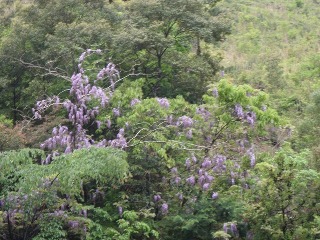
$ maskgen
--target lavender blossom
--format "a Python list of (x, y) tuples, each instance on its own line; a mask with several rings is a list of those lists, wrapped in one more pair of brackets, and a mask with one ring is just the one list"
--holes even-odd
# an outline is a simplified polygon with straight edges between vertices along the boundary
[(177, 167), (175, 167), (171, 169), (171, 173), (173, 174), (177, 174), (178, 172)]
[(48, 154), (48, 155), (43, 163), (44, 165), (48, 165), (51, 161), (51, 154)]
[(187, 169), (189, 169), (191, 165), (191, 162), (189, 158), (187, 158), (185, 164)]
[(111, 126), (111, 121), (112, 120), (108, 119), (106, 121), (106, 125), (110, 130)]
[(141, 101), (139, 99), (135, 98), (136, 99), (132, 99), (130, 105), (133, 106), (134, 106), (140, 103)]
[(192, 134), (192, 129), (189, 129), (186, 134), (186, 138), (188, 139), (192, 139), (193, 135)]
[(86, 218), (87, 218), (87, 210), (86, 209), (82, 209), (81, 212), (82, 215)]
[(214, 179), (214, 177), (210, 175), (206, 175), (208, 176), (204, 176), (206, 177), (206, 181), (209, 183), (211, 183)]
[(168, 204), (167, 203), (163, 203), (161, 207), (161, 213), (164, 215), (168, 214)]
[(169, 115), (166, 120), (167, 120), (168, 124), (171, 124), (169, 125), (173, 124), (173, 116), (171, 115)]
[(120, 206), (119, 205), (118, 210), (119, 216), (122, 217), (123, 212), (123, 208)]
[(161, 200), (161, 196), (157, 194), (158, 195), (154, 195), (153, 200), (154, 198), (154, 202), (157, 202)]
[(97, 76), (97, 80), (101, 80), (106, 75), (107, 75), (111, 83), (111, 88), (114, 88), (114, 81), (113, 83), (114, 78), (118, 77), (119, 79), (119, 73), (117, 69), (116, 69), (114, 64), (110, 63), (105, 67), (106, 68), (101, 69)]
[(217, 199), (219, 195), (218, 194), (217, 192), (213, 192), (211, 197), (212, 197), (213, 200)]
[(195, 178), (196, 177), (192, 176), (188, 178), (187, 177), (186, 181), (189, 185), (193, 186), (195, 183)]
[[(109, 97), (103, 88), (89, 84), (89, 78), (84, 75), (84, 71), (82, 68), (82, 63), (87, 56), (92, 53), (101, 53), (101, 50), (93, 50), (89, 49), (80, 55), (79, 60), (79, 71), (77, 74), (73, 74), (71, 78), (71, 84), (70, 93), (72, 101), (66, 100), (61, 103), (66, 109), (68, 113), (68, 118), (72, 125), (71, 130), (65, 129), (62, 126), (58, 128), (54, 128), (52, 132), (52, 137), (44, 142), (40, 147), (52, 150), (59, 148), (65, 148), (64, 152), (69, 153), (78, 148), (90, 147), (91, 145), (95, 145), (94, 141), (87, 135), (87, 131), (84, 126), (93, 120), (94, 121), (100, 110), (99, 108), (107, 105), (109, 101)], [(60, 104), (60, 100), (57, 96), (37, 102), (36, 109), (33, 110), (36, 118), (41, 118), (40, 114), (50, 106)], [(118, 76), (118, 72), (112, 63), (109, 63), (103, 70), (103, 75), (108, 75), (110, 82), (115, 81)], [(97, 106), (90, 109), (87, 105), (92, 99), (96, 99), (100, 102), (100, 106)], [(122, 139), (118, 139), (118, 145), (123, 145), (125, 141)], [(95, 121), (99, 129), (101, 124), (99, 121)], [(105, 145), (102, 140), (100, 144)]]
[(236, 104), (235, 107), (235, 113), (237, 117), (241, 119), (241, 117), (242, 119), (244, 115), (242, 107), (240, 104)]
[(0, 201), (0, 208), (4, 206), (5, 206), (5, 201), (6, 200), (2, 199)]
[(209, 189), (210, 185), (209, 183), (204, 183), (206, 184), (203, 184), (202, 188), (205, 192), (206, 191)]
[(113, 108), (113, 114), (115, 117), (119, 117), (120, 115), (120, 110), (117, 108)]
[(183, 194), (181, 193), (177, 193), (176, 195), (181, 202), (183, 199)]
[(215, 98), (219, 98), (217, 97), (219, 96), (217, 88), (214, 88), (212, 92), (212, 93)]
[(71, 228), (78, 228), (79, 226), (79, 222), (77, 221), (72, 220), (68, 221), (68, 226)]
[(68, 146), (65, 151), (64, 153), (67, 154), (71, 153), (72, 151), (70, 146)]
[(248, 148), (247, 155), (249, 156), (250, 162), (250, 166), (253, 167), (255, 166), (256, 160), (253, 148), (252, 146), (249, 150)]
[(209, 111), (202, 107), (198, 107), (200, 108), (197, 108), (196, 113), (202, 116), (203, 119), (207, 121), (210, 117), (211, 115), (211, 113)]
[(37, 110), (34, 114), (34, 118), (37, 119), (41, 120), (42, 118), (42, 117), (38, 111)]
[(234, 185), (235, 185), (235, 179), (233, 178), (231, 178), (231, 184)]
[(235, 223), (231, 223), (230, 226), (230, 230), (232, 234), (232, 235), (237, 236), (238, 235), (238, 231)]
[(223, 230), (226, 234), (228, 231), (228, 225), (229, 224), (225, 223), (223, 225)]
[(193, 154), (191, 158), (194, 163), (197, 163), (197, 159)]
[(84, 61), (86, 54), (86, 52), (83, 52), (79, 58), (79, 60), (78, 60), (80, 63)]
[(67, 214), (66, 216), (65, 211), (61, 210), (55, 210), (53, 214), (51, 214), (57, 217), (62, 217), (60, 216), (64, 217), (67, 217)]
[(178, 126), (182, 125), (185, 128), (191, 127), (193, 125), (193, 121), (192, 118), (191, 118), (187, 116), (181, 116), (183, 117), (179, 117), (177, 124)]
[(226, 159), (226, 157), (222, 155), (216, 155), (213, 159), (213, 163), (214, 165), (213, 170), (216, 172), (220, 172), (225, 171), (226, 167), (225, 163)]
[(127, 147), (127, 145), (128, 147), (127, 142), (123, 135), (119, 134), (118, 134), (116, 139), (109, 141), (109, 145), (116, 148), (120, 148), (122, 149)]
[(170, 105), (169, 101), (167, 100), (169, 99), (163, 98), (156, 98), (161, 107), (168, 108)]
[(201, 165), (202, 168), (210, 168), (212, 164), (212, 163), (209, 158), (205, 158), (205, 159)]
[(247, 112), (246, 115), (246, 119), (248, 123), (252, 126), (255, 124), (256, 118), (256, 114), (253, 112)]
[(178, 185), (181, 181), (181, 178), (179, 177), (175, 177), (174, 181), (176, 182), (174, 183)]
[(203, 186), (205, 182), (205, 177), (206, 176), (202, 175), (198, 178), (198, 182), (200, 186)]

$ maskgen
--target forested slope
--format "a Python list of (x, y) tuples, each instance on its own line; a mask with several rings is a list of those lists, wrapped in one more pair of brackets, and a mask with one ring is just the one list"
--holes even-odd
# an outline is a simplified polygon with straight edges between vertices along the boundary
[(233, 11), (233, 34), (227, 38), (222, 47), (225, 51), (223, 65), (228, 76), (238, 83), (248, 83), (256, 88), (261, 89), (269, 93), (274, 107), (295, 126), (295, 133), (297, 137), (295, 146), (297, 149), (317, 144), (317, 136), (316, 109), (319, 84), (320, 45), (319, 40), (320, 33), (319, 22), (320, 17), (319, 8), (319, 1), (254, 1), (236, 1), (225, 1), (224, 5)]
[(320, 31), (320, 3), (315, 0), (278, 1), (220, 0), (115, 0), (111, 1), (97, 0), (13, 0), (0, 2), (0, 216), (0, 238), (13, 240), (28, 239), (108, 239), (112, 240), (147, 239), (249, 239), (317, 239), (320, 235), (319, 201), (320, 175), (319, 125)]

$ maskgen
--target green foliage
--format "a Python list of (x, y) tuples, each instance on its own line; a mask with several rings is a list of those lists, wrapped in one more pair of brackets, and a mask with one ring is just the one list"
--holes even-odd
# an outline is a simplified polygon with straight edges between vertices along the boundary
[(228, 240), (231, 236), (223, 231), (218, 231), (212, 234), (212, 235), (214, 239)]
[[(39, 0), (35, 1), (0, 1), (0, 206), (1, 210), (0, 233), (8, 239), (112, 239), (117, 240), (148, 239), (316, 239), (320, 237), (319, 196), (319, 166), (320, 153), (318, 141), (319, 129), (319, 83), (318, 28), (319, 18), (317, 1), (309, 0), (282, 1), (248, 0), (231, 1), (177, 0), (88, 1), (84, 0)], [(37, 149), (19, 149), (25, 146), (35, 147), (51, 133), (52, 126), (63, 124), (64, 109), (57, 107), (50, 115), (27, 126), (23, 123), (24, 132), (19, 131), (18, 120), (26, 119), (34, 102), (54, 93), (59, 93), (62, 100), (67, 96), (64, 80), (77, 71), (78, 55), (87, 48), (102, 48), (102, 56), (90, 56), (83, 64), (91, 81), (95, 80), (97, 69), (105, 66), (105, 59), (111, 58), (124, 78), (119, 81), (106, 109), (100, 109), (97, 117), (102, 127), (97, 129), (95, 123), (85, 126), (92, 140), (113, 140), (122, 128), (128, 145), (124, 151), (111, 148), (93, 148), (77, 150), (71, 154), (53, 157), (52, 163), (44, 166), (45, 152)], [(224, 171), (214, 172), (213, 165), (205, 173), (215, 176), (207, 190), (198, 182), (200, 171), (194, 167), (218, 155), (226, 156)], [(294, 137), (290, 140), (295, 152), (282, 142), (292, 133)], [(194, 186), (186, 185), (186, 179), (192, 175), (197, 179)], [(104, 79), (98, 85), (109, 90), (111, 84)], [(181, 116), (192, 119), (192, 123), (184, 126)], [(196, 158), (198, 162), (186, 167), (188, 158)], [(221, 63), (225, 67), (219, 78), (216, 74)], [(168, 204), (169, 213), (162, 213), (163, 203)], [(229, 18), (232, 19), (232, 34), (225, 38), (230, 32)], [(242, 106), (243, 114), (237, 114), (236, 107)], [(113, 109), (120, 110), (120, 117), (115, 116)], [(129, 105), (133, 99), (139, 99), (134, 106)], [(255, 121), (249, 121), (247, 116), (255, 116)], [(235, 224), (238, 230), (230, 229), (231, 224)], [(288, 122), (290, 128), (280, 128)], [(155, 200), (154, 195), (162, 196), (160, 200)], [(117, 207), (126, 210), (117, 213)]]
[(9, 151), (0, 153), (0, 162), (2, 170), (0, 174), (1, 178), (0, 177), (1, 187), (1, 195), (5, 195), (7, 191), (15, 190), (16, 188), (15, 184), (19, 181), (20, 176), (17, 172), (29, 166), (34, 166), (38, 162), (44, 157), (44, 151), (37, 149), (24, 149), (17, 151)]
[(118, 230), (114, 229), (115, 228), (107, 229), (107, 237), (104, 239), (113, 240), (119, 240), (144, 239), (142, 240), (151, 239), (157, 239), (159, 238), (159, 234), (157, 231), (153, 230), (151, 226), (149, 224), (142, 221), (141, 220), (139, 216), (139, 213), (132, 211), (124, 211), (121, 219), (117, 220), (118, 228)]
[(307, 239), (313, 239), (312, 235), (310, 231), (312, 227), (308, 222), (315, 218), (311, 213), (317, 209), (316, 204), (318, 196), (315, 189), (319, 187), (320, 176), (318, 172), (308, 168), (308, 163), (307, 159), (310, 158), (310, 153), (306, 152), (299, 154), (283, 149), (272, 158), (264, 160), (266, 161), (257, 164), (252, 179), (256, 179), (246, 192), (249, 202), (245, 216), (251, 229), (257, 239), (293, 239), (297, 236)]
[[(218, 154), (225, 154), (228, 158), (228, 171), (231, 171), (237, 162), (241, 162), (245, 154), (241, 151), (228, 152), (228, 149), (235, 148), (237, 139), (241, 139), (244, 132), (250, 133), (250, 141), (254, 142), (255, 136), (260, 136), (266, 126), (280, 124), (281, 120), (276, 111), (269, 107), (263, 111), (262, 107), (268, 104), (268, 95), (247, 85), (237, 86), (225, 80), (221, 80), (220, 82), (210, 87), (209, 93), (203, 97), (203, 105), (190, 104), (181, 97), (168, 100), (168, 107), (161, 106), (156, 98), (143, 99), (134, 106), (127, 107), (132, 98), (141, 97), (141, 88), (143, 81), (134, 83), (126, 82), (116, 89), (111, 105), (120, 109), (122, 115), (115, 120), (110, 110), (106, 113), (101, 113), (99, 119), (103, 122), (107, 119), (113, 119), (112, 129), (124, 128), (129, 145), (128, 161), (130, 165), (132, 177), (126, 184), (124, 195), (121, 203), (130, 208), (137, 210), (144, 207), (146, 203), (153, 207), (156, 218), (156, 224), (164, 239), (172, 239), (172, 237), (179, 239), (195, 238), (200, 239), (212, 239), (211, 233), (222, 229), (223, 222), (241, 221), (241, 215), (244, 210), (245, 203), (238, 200), (242, 187), (230, 186), (228, 174), (221, 176), (217, 175), (210, 189), (221, 192), (219, 200), (211, 200), (209, 194), (203, 191), (198, 187), (191, 188), (187, 186), (171, 184), (173, 180), (169, 170), (176, 165), (181, 171), (181, 177), (188, 177), (188, 171), (184, 170), (185, 160), (193, 153), (200, 161), (206, 156), (214, 156)], [(237, 103), (242, 104), (247, 111), (252, 110), (257, 113), (257, 120), (253, 127), (245, 121), (237, 118), (234, 113), (234, 108)], [(170, 204), (169, 216), (163, 217), (160, 212), (161, 203), (153, 203), (152, 198), (157, 192), (162, 192), (162, 198)], [(178, 124), (180, 116), (187, 116), (193, 119), (193, 125), (186, 129)], [(179, 192), (187, 193), (182, 203), (174, 196)], [(212, 90), (216, 86), (220, 97), (213, 97)], [(186, 134), (189, 128), (192, 129), (192, 137), (188, 138)], [(207, 111), (206, 115), (201, 115), (199, 108)], [(243, 165), (243, 169), (250, 168), (250, 164)], [(169, 180), (163, 181), (161, 176), (165, 176)], [(211, 141), (206, 140), (207, 136), (212, 137)], [(192, 202), (193, 197), (197, 198), (196, 202)], [(105, 131), (98, 130), (101, 134)]]
[[(79, 212), (85, 211), (90, 213), (93, 219), (97, 220), (102, 218), (108, 221), (108, 215), (106, 211), (84, 205), (90, 203), (90, 193), (96, 189), (107, 188), (112, 189), (113, 185), (122, 181), (126, 178), (128, 170), (128, 165), (126, 161), (126, 153), (120, 150), (109, 148), (90, 148), (74, 151), (72, 154), (56, 157), (51, 165), (39, 165), (43, 160), (44, 156), (44, 152), (40, 150), (26, 149), (15, 151), (1, 153), (0, 159), (1, 167), (4, 171), (1, 174), (1, 186), (2, 208), (11, 219), (9, 222), (4, 218), (1, 228), (1, 232), (8, 234), (15, 234), (19, 237), (21, 233), (28, 237), (37, 236), (37, 239), (65, 239), (69, 236), (82, 236), (86, 233), (77, 227), (84, 227), (90, 224), (91, 220), (87, 218), (87, 213), (79, 217)], [(20, 212), (17, 214), (12, 214), (16, 211)]]
[(136, 65), (135, 70), (138, 73), (148, 74), (146, 78), (146, 83), (144, 87), (144, 92), (146, 96), (159, 96), (174, 97), (178, 95), (182, 95), (187, 99), (193, 102), (198, 101), (205, 90), (205, 86), (217, 70), (219, 61), (221, 60), (219, 54), (214, 54), (203, 46), (205, 42), (211, 43), (222, 40), (228, 31), (229, 27), (224, 15), (217, 10), (216, 1), (201, 1), (197, 0), (187, 1), (170, 1), (166, 0), (148, 1), (135, 0), (129, 1), (124, 5), (128, 11), (122, 10), (123, 23), (118, 30), (113, 42), (115, 57), (121, 61), (126, 61), (122, 66), (126, 71), (131, 71), (133, 65)]
[[(126, 156), (125, 152), (110, 148), (88, 148), (74, 151), (72, 154), (65, 155), (55, 158), (53, 163), (48, 166), (42, 165), (30, 165), (18, 171), (23, 181), (20, 182), (18, 188), (22, 190), (30, 190), (40, 182), (46, 179), (50, 181), (52, 185), (54, 181), (58, 181), (59, 185), (59, 191), (64, 194), (67, 194), (71, 196), (80, 196), (82, 192), (82, 186), (91, 182), (94, 181), (97, 186), (101, 186), (105, 184), (110, 184), (115, 181), (122, 180), (126, 177), (126, 173), (128, 169), (128, 165), (126, 161)], [(32, 172), (37, 174), (31, 174)]]
[(40, 232), (36, 237), (32, 238), (34, 240), (49, 240), (47, 239), (54, 240), (63, 240), (68, 238), (66, 238), (67, 234), (66, 232), (63, 228), (63, 222), (61, 222), (61, 219), (57, 219), (48, 217), (46, 217), (39, 222)]
[(23, 133), (17, 128), (19, 127), (13, 127), (13, 125), (12, 120), (8, 119), (3, 115), (0, 115), (0, 153), (1, 151), (5, 151), (22, 148), (24, 146), (25, 142), (25, 137)]
[(318, 144), (318, 136), (319, 132), (318, 129), (319, 123), (318, 116), (318, 112), (320, 108), (320, 94), (319, 90), (315, 90), (312, 94), (311, 97), (311, 101), (307, 106), (305, 112), (305, 114), (306, 118), (302, 121), (301, 121), (299, 126), (298, 127), (299, 130), (297, 138), (295, 139), (297, 146), (298, 147), (303, 149), (309, 146), (317, 146)]

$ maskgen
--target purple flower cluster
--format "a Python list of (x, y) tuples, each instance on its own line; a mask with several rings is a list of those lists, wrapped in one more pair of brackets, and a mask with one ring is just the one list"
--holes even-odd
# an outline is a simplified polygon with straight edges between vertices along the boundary
[(190, 177), (186, 179), (186, 183), (192, 186), (196, 185), (195, 184), (195, 177), (194, 176), (190, 176)]
[(227, 159), (225, 156), (221, 155), (216, 155), (212, 160), (214, 166), (213, 169), (214, 172), (224, 172), (226, 170), (226, 166), (225, 163)]
[[(191, 187), (198, 186), (203, 191), (207, 191), (211, 189), (212, 183), (215, 179), (213, 173), (218, 173), (219, 174), (226, 171), (226, 163), (227, 158), (222, 155), (217, 155), (213, 157), (206, 157), (201, 161), (199, 163), (194, 153), (193, 155), (185, 160), (185, 166), (190, 174), (184, 181), (186, 185)], [(176, 167), (171, 169), (171, 173), (173, 176), (172, 180), (176, 185), (182, 182), (181, 176), (178, 176), (178, 171)], [(212, 195), (212, 199), (216, 199), (218, 197), (218, 193), (214, 192)]]
[(212, 166), (212, 162), (211, 162), (210, 158), (206, 157), (203, 162), (202, 161), (201, 167), (207, 169), (211, 167)]
[(140, 103), (141, 101), (139, 99), (135, 98), (131, 100), (130, 106), (132, 107)]
[(42, 118), (41, 114), (50, 107), (56, 105), (60, 104), (60, 98), (57, 96), (53, 96), (55, 97), (50, 97), (44, 100), (38, 101), (37, 102), (35, 108), (32, 108), (32, 111), (34, 115), (35, 120), (36, 119), (40, 119)]
[[(70, 143), (74, 142), (74, 136), (71, 134), (66, 126), (61, 126), (53, 128), (52, 133), (52, 137), (48, 139), (39, 146), (43, 149), (45, 148), (52, 149), (56, 149), (60, 147), (63, 147), (61, 148), (65, 149), (65, 153), (69, 153), (70, 152), (72, 147)], [(49, 156), (46, 158), (45, 164), (48, 164), (50, 160), (49, 157), (51, 157), (51, 155), (47, 155)], [(80, 137), (79, 133), (76, 137)]]
[(206, 171), (204, 169), (200, 169), (198, 175), (198, 183), (201, 188), (205, 191), (207, 191), (209, 188), (211, 184), (211, 183), (214, 179), (214, 177), (212, 176)]
[(191, 165), (191, 161), (188, 157), (185, 162), (185, 165), (187, 169), (190, 169)]
[(122, 149), (127, 147), (127, 142), (124, 136), (124, 130), (122, 127), (119, 131), (118, 135), (117, 133), (117, 138), (113, 140), (109, 141), (109, 145), (116, 148), (120, 148)]
[(175, 167), (171, 169), (171, 173), (175, 174), (179, 174), (178, 173), (177, 167)]
[(104, 76), (106, 76), (108, 77), (110, 82), (110, 86), (113, 92), (115, 88), (115, 82), (119, 77), (120, 79), (119, 71), (118, 71), (113, 63), (109, 63), (105, 68), (101, 69), (97, 76), (97, 80), (100, 80), (104, 78)]
[(113, 114), (115, 117), (119, 117), (120, 115), (121, 114), (119, 109), (117, 108), (113, 108), (112, 113), (113, 111)]
[(168, 214), (168, 204), (167, 203), (163, 203), (161, 206), (161, 211), (162, 215), (164, 215)]
[(193, 121), (192, 118), (191, 118), (187, 116), (182, 116), (178, 118), (177, 125), (179, 126), (183, 126), (185, 128), (191, 127), (193, 125)]
[(118, 210), (119, 216), (122, 217), (123, 212), (123, 208), (120, 206), (119, 205)]
[(238, 118), (242, 119), (244, 116), (243, 109), (241, 105), (240, 104), (236, 104), (235, 107), (235, 114)]
[(215, 199), (214, 200), (218, 198), (219, 196), (220, 195), (216, 192), (213, 192), (211, 197), (213, 198), (211, 199)]
[(219, 94), (217, 88), (214, 88), (212, 91), (213, 96), (216, 98), (220, 97), (219, 96)]
[(189, 129), (186, 133), (186, 138), (188, 139), (192, 139), (193, 135), (192, 133), (192, 129)]
[(256, 120), (256, 114), (252, 111), (248, 112), (246, 114), (246, 119), (248, 123), (252, 126), (255, 124)]
[(254, 152), (253, 147), (252, 147), (247, 150), (247, 154), (250, 160), (250, 163), (251, 167), (254, 167), (256, 162), (256, 160)]
[(168, 115), (166, 119), (168, 124), (171, 125), (173, 124), (173, 117), (174, 116), (170, 115), (169, 116)]
[[(95, 143), (87, 134), (86, 125), (96, 122), (97, 129), (101, 127), (101, 122), (95, 119), (100, 111), (100, 107), (104, 108), (109, 102), (112, 92), (106, 93), (106, 91), (100, 87), (90, 83), (82, 68), (82, 64), (85, 58), (92, 53), (101, 53), (101, 50), (93, 50), (89, 49), (81, 55), (79, 59), (79, 73), (75, 74), (71, 77), (71, 85), (70, 94), (71, 98), (64, 101), (62, 103), (68, 113), (68, 119), (72, 124), (72, 128), (69, 129), (64, 126), (53, 128), (52, 137), (46, 140), (40, 147), (52, 150), (56, 149), (59, 151), (61, 150), (65, 153), (70, 153), (75, 149), (87, 147), (94, 145), (100, 147), (106, 146), (107, 141), (105, 140)], [(112, 90), (114, 87), (114, 81), (119, 77), (119, 73), (114, 64), (110, 63), (99, 72), (97, 79), (102, 79), (105, 75), (110, 79)], [(52, 105), (60, 104), (60, 99), (56, 97), (37, 102), (36, 108), (33, 110), (35, 118), (41, 118), (41, 113), (43, 112)], [(118, 147), (122, 148), (127, 146), (126, 140), (120, 130), (117, 139), (110, 141), (109, 144), (114, 147)], [(98, 100), (101, 105), (93, 107), (88, 107), (88, 103), (94, 99)], [(116, 117), (120, 115), (120, 110), (114, 107), (113, 113)], [(111, 126), (111, 121), (107, 120), (106, 125), (109, 129)], [(50, 162), (51, 155), (45, 162)]]
[(223, 231), (226, 233), (230, 233), (233, 236), (237, 236), (239, 235), (236, 224), (232, 222), (228, 222), (230, 223), (224, 223), (223, 227)]
[(51, 214), (50, 215), (57, 217), (61, 217), (66, 218), (68, 216), (65, 211), (61, 210), (56, 210)]
[(170, 104), (167, 98), (156, 98), (156, 99), (160, 105), (160, 106), (165, 108), (169, 108)]
[(211, 117), (211, 113), (209, 111), (202, 107), (198, 107), (200, 108), (197, 108), (196, 113), (200, 115), (201, 117), (202, 115), (202, 118), (206, 121)]
[(183, 199), (184, 198), (182, 193), (180, 192), (176, 194), (176, 195), (181, 202)]
[(158, 194), (156, 195), (154, 195), (153, 200), (154, 198), (154, 202), (159, 202), (161, 200), (161, 196)]
[(255, 124), (256, 120), (256, 115), (253, 111), (249, 111), (245, 113), (244, 112), (242, 106), (240, 104), (236, 104), (234, 108), (234, 113), (237, 118), (245, 120), (252, 126)]
[(68, 226), (71, 228), (78, 228), (80, 224), (79, 221), (73, 220), (69, 220), (68, 222)]
[(99, 49), (96, 50), (88, 49), (86, 51), (81, 54), (78, 60), (79, 64), (82, 64), (85, 58), (89, 55), (93, 53), (101, 54), (103, 52)]

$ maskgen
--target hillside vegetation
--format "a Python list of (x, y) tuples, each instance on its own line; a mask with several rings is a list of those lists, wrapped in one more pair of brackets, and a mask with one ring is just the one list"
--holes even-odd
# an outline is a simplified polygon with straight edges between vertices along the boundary
[(6, 240), (61, 240), (65, 239), (154, 240), (191, 239), (198, 240), (225, 239), (270, 240), (318, 239), (320, 235), (320, 145), (319, 141), (320, 127), (320, 2), (316, 0), (279, 0), (275, 1), (253, 0), (126, 0), (12, 0), (0, 2), (0, 238)]

